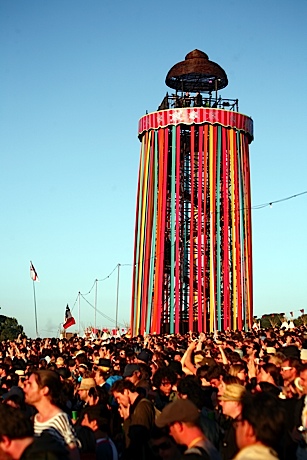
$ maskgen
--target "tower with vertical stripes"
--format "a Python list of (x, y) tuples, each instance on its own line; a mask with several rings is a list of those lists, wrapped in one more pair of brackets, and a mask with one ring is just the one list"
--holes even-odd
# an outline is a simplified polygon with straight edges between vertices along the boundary
[(138, 133), (141, 145), (136, 210), (133, 278), (132, 282), (131, 327), (133, 335), (148, 333), (184, 333), (188, 331), (208, 332), (231, 329), (246, 329), (251, 327), (253, 312), (251, 204), (249, 145), (253, 139), (253, 123), (251, 118), (238, 112), (238, 99), (223, 99), (219, 92), (228, 85), (227, 75), (219, 65), (209, 60), (206, 54), (197, 49), (186, 55), (185, 60), (173, 66), (166, 76), (166, 83), (174, 92), (165, 96), (157, 111), (145, 115), (140, 119)]

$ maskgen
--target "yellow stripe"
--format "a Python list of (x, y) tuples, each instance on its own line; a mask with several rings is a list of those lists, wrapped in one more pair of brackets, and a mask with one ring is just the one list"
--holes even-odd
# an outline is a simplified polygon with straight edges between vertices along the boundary
[(142, 203), (141, 226), (140, 224), (141, 236), (140, 240), (139, 273), (138, 283), (137, 298), (137, 307), (138, 305), (137, 312), (136, 323), (140, 328), (141, 301), (141, 291), (142, 283), (143, 263), (144, 241), (144, 237), (146, 230), (145, 222), (146, 206), (146, 202), (148, 183), (148, 168), (149, 158), (151, 143), (151, 130), (149, 133), (147, 146), (146, 153), (143, 184)]
[(235, 186), (234, 173), (234, 134), (233, 130), (230, 130), (229, 135), (230, 166), (231, 186), (231, 207), (232, 229), (232, 263), (233, 285), (233, 329), (237, 329), (237, 284), (236, 261), (236, 234), (235, 230), (236, 226), (235, 217), (235, 195), (234, 190)]
[(213, 195), (214, 191), (213, 176), (213, 126), (209, 125), (209, 177), (210, 199), (210, 332), (213, 332), (214, 328), (214, 317), (215, 301), (214, 278), (214, 262), (213, 231)]

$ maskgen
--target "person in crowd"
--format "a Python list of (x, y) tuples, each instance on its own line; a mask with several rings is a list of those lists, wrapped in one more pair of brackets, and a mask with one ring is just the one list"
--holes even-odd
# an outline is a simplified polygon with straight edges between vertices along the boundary
[(199, 460), (219, 460), (220, 456), (218, 452), (210, 441), (206, 437), (201, 428), (200, 421), (200, 412), (193, 402), (188, 399), (177, 399), (165, 407), (157, 418), (156, 422), (157, 428), (163, 428), (168, 427), (170, 434), (179, 445), (186, 445), (187, 447), (182, 456), (182, 459)]
[(94, 432), (96, 443), (96, 460), (118, 460), (118, 454), (117, 449), (113, 441), (109, 436), (110, 432), (110, 412), (105, 406), (99, 405), (94, 406), (89, 406), (84, 410), (83, 415), (81, 422), (81, 426), (90, 428)]
[(286, 422), (288, 430), (291, 434), (295, 445), (291, 447), (297, 452), (296, 458), (299, 460), (307, 458), (307, 364), (303, 364), (299, 372), (299, 379), (302, 390), (302, 395), (299, 399), (293, 398), (288, 398), (283, 401), (287, 415)]
[(177, 376), (174, 370), (169, 367), (163, 366), (156, 371), (153, 377), (153, 386), (155, 390), (149, 395), (149, 399), (154, 403), (155, 407), (158, 411), (162, 411), (165, 406), (175, 398), (174, 386), (177, 382)]
[(205, 390), (201, 387), (201, 383), (199, 378), (191, 375), (189, 375), (179, 379), (177, 387), (177, 397), (181, 399), (188, 399), (192, 401), (200, 411), (200, 421), (202, 430), (208, 439), (217, 447), (219, 444), (219, 437), (220, 435), (218, 426), (215, 419), (214, 406), (211, 397), (213, 388), (210, 387)]
[(35, 439), (32, 423), (21, 411), (6, 404), (0, 404), (0, 459), (7, 460), (69, 460), (69, 453), (63, 444), (57, 442), (55, 438), (46, 432), (39, 437)]
[(36, 408), (37, 412), (34, 418), (34, 432), (36, 436), (41, 435), (44, 431), (48, 431), (59, 442), (68, 447), (71, 460), (79, 460), (78, 444), (78, 440), (75, 433), (68, 416), (61, 408), (61, 403), (60, 399), (62, 386), (59, 375), (55, 372), (50, 370), (37, 370), (32, 372), (24, 387), (25, 397), (25, 401)]
[(109, 375), (108, 373), (101, 369), (99, 369), (98, 367), (94, 369), (94, 378), (96, 385), (102, 387), (104, 386)]
[[(38, 409), (38, 414), (33, 418), (36, 434), (43, 423), (55, 439), (61, 439), (62, 445), (72, 444), (73, 450), (78, 446), (82, 459), (89, 458), (83, 455), (95, 455), (96, 444), (93, 430), (88, 426), (81, 426), (84, 411), (97, 407), (109, 408), (111, 416), (110, 434), (123, 460), (136, 457), (150, 460), (154, 452), (149, 441), (150, 431), (154, 419), (177, 399), (188, 400), (195, 404), (200, 414), (201, 433), (218, 448), (223, 459), (228, 460), (237, 452), (231, 449), (227, 431), (235, 414), (232, 409), (240, 402), (232, 399), (228, 387), (235, 384), (254, 394), (265, 393), (278, 396), (278, 405), (287, 411), (287, 444), (284, 451), (279, 454), (281, 460), (296, 460), (296, 451), (300, 456), (305, 455), (306, 424), (305, 396), (304, 353), (307, 349), (307, 327), (301, 326), (292, 331), (286, 337), (283, 330), (275, 328), (246, 331), (222, 331), (217, 334), (208, 333), (164, 334), (149, 334), (144, 336), (113, 338), (85, 338), (74, 336), (69, 339), (30, 339), (2, 342), (0, 346), (0, 395), (4, 404), (13, 406), (18, 411), (25, 412), (24, 400), (14, 393), (15, 387), (25, 389), (26, 401), (32, 401), (31, 412), (26, 411), (28, 419)], [(51, 420), (65, 417), (70, 431), (70, 414), (74, 420), (74, 429), (79, 431), (66, 437), (66, 433), (57, 434)], [(58, 383), (36, 376), (39, 367), (57, 377)], [(124, 382), (116, 397), (107, 394), (114, 382)], [(159, 456), (168, 455), (172, 449), (160, 448)], [(121, 423), (124, 427), (125, 443), (123, 439)], [(64, 416), (58, 416), (56, 411), (63, 412)], [(92, 384), (85, 388), (89, 378)], [(141, 447), (138, 452), (138, 443), (141, 439)], [(128, 368), (135, 371), (126, 373)], [(78, 436), (83, 444), (81, 449)]]
[(283, 389), (282, 391), (286, 398), (293, 397), (297, 395), (297, 389), (295, 383), (296, 380), (299, 375), (299, 371), (300, 365), (299, 359), (290, 356), (285, 359), (282, 363), (280, 370), (283, 381)]
[(153, 404), (149, 400), (139, 393), (133, 383), (127, 380), (118, 380), (112, 385), (111, 392), (118, 405), (118, 409), (123, 421), (123, 428), (125, 436), (125, 441), (126, 455), (127, 459), (132, 459), (136, 460), (144, 457), (146, 451), (149, 447), (148, 443), (150, 431), (154, 425), (155, 417), (155, 412)]
[[(268, 363), (259, 366), (257, 377), (257, 382), (261, 389), (261, 383), (267, 383), (271, 385), (271, 391), (275, 391), (276, 396), (277, 394), (278, 396), (281, 391), (281, 387), (282, 381), (280, 374), (280, 369), (272, 363)], [(269, 386), (265, 387), (269, 389)]]
[(124, 369), (123, 378), (133, 383), (138, 390), (143, 393), (143, 395), (147, 397), (150, 389), (149, 377), (150, 369), (147, 372), (147, 379), (145, 374), (146, 374), (145, 370), (147, 366), (143, 363), (144, 364), (127, 364)]
[(248, 372), (247, 366), (245, 362), (241, 362), (241, 363), (232, 364), (229, 369), (229, 375), (237, 377), (243, 385), (246, 385), (247, 382)]
[(154, 459), (163, 460), (180, 460), (182, 453), (180, 447), (169, 434), (166, 430), (160, 429), (157, 427), (155, 425), (151, 431), (150, 438), (150, 446), (154, 456)]
[(242, 409), (241, 414), (235, 418), (233, 423), (236, 433), (236, 440), (239, 450), (238, 454), (235, 456), (235, 460), (276, 460), (281, 457), (277, 455), (282, 449), (281, 443), (284, 438), (286, 432), (285, 425), (285, 414), (281, 406), (277, 397), (267, 392), (260, 392), (253, 395), (249, 393), (245, 394), (241, 399)]
[(89, 377), (90, 378), (83, 378), (78, 389), (78, 393), (79, 397), (83, 404), (83, 405), (90, 404), (88, 405), (92, 405), (96, 402), (94, 400), (93, 393), (89, 394), (91, 389), (95, 388), (96, 384), (95, 380), (93, 378)]
[(238, 453), (238, 449), (235, 432), (233, 424), (233, 420), (237, 419), (240, 415), (242, 411), (242, 407), (241, 400), (246, 391), (245, 387), (243, 385), (235, 383), (225, 384), (222, 394), (219, 397), (219, 403), (221, 407), (223, 416), (224, 416), (220, 422), (222, 434), (220, 441), (220, 450), (223, 460), (230, 460)]

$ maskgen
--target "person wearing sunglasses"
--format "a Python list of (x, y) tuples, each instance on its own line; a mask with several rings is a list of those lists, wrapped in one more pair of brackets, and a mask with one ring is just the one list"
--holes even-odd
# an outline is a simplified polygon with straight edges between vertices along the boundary
[(223, 414), (220, 421), (223, 435), (222, 436), (220, 450), (223, 460), (230, 460), (238, 453), (238, 449), (233, 421), (239, 418), (241, 414), (242, 408), (241, 400), (246, 391), (245, 387), (243, 385), (236, 383), (231, 383), (229, 384), (225, 384), (223, 390), (219, 395), (219, 404)]
[(295, 382), (299, 374), (300, 363), (298, 359), (293, 357), (287, 357), (282, 363), (280, 370), (281, 376), (283, 380), (283, 393), (287, 398), (291, 398), (297, 394)]

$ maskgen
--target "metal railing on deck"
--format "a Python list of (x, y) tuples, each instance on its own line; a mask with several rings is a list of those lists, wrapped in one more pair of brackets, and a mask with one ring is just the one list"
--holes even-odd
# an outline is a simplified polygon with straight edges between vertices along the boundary
[(196, 96), (185, 95), (181, 96), (177, 95), (168, 95), (168, 92), (157, 109), (160, 110), (165, 110), (173, 108), (197, 107), (214, 108), (229, 110), (239, 112), (238, 99), (224, 99), (220, 97), (217, 98), (210, 95), (206, 96), (202, 96), (201, 94), (196, 94)]

